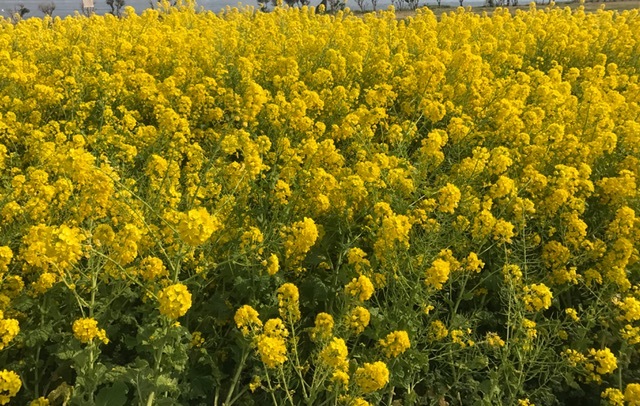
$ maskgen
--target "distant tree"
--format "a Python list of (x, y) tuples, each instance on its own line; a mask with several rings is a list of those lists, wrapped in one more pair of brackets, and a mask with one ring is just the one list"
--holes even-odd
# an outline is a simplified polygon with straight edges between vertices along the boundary
[[(161, 0), (149, 0), (149, 5), (151, 9), (161, 8), (163, 1)], [(168, 0), (168, 5), (172, 7), (176, 6), (178, 1), (179, 0)]]
[(271, 4), (275, 7), (279, 6), (277, 5), (283, 6), (281, 5), (285, 4), (290, 7), (293, 7), (297, 5), (304, 5), (309, 4), (309, 0), (271, 0)]
[[(414, 11), (418, 8), (419, 2), (419, 0), (405, 0), (409, 9)], [(458, 0), (461, 2), (464, 0)]]
[(14, 14), (18, 14), (21, 19), (23, 17), (30, 12), (30, 9), (26, 8), (24, 4), (20, 3), (14, 9)]
[(52, 16), (52, 14), (56, 7), (55, 3), (51, 1), (52, 2), (42, 3), (38, 5), (39, 10), (45, 15), (48, 16)]
[(82, 14), (88, 17), (94, 14), (95, 9), (94, 6), (94, 1), (92, 0), (82, 0), (80, 6), (80, 7)]
[(17, 22), (23, 19), (24, 16), (30, 12), (30, 9), (26, 8), (24, 4), (21, 3), (17, 5), (10, 11), (10, 17), (13, 22)]
[(378, 0), (370, 0), (371, 2), (373, 11), (376, 11), (377, 9)]
[(106, 0), (107, 5), (111, 8), (111, 9), (110, 13), (116, 16), (120, 17), (121, 15), (122, 10), (127, 2), (124, 0)]
[(333, 12), (344, 9), (344, 8), (346, 4), (346, 0), (328, 0), (328, 5), (331, 12)]
[(365, 10), (366, 0), (356, 0), (356, 3), (362, 12), (366, 11)]

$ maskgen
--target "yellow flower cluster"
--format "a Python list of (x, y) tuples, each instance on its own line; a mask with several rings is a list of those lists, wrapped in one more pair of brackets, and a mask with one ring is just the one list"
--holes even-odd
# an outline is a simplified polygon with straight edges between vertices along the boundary
[(13, 257), (13, 253), (10, 247), (4, 246), (0, 246), (0, 274), (7, 272), (9, 263), (10, 263)]
[(83, 255), (83, 250), (82, 243), (86, 238), (81, 229), (74, 227), (72, 228), (65, 225), (54, 227), (41, 224), (30, 227), (23, 239), (24, 245), (21, 255), (28, 264), (42, 269), (47, 270), (51, 267), (53, 270), (60, 271), (66, 270), (77, 263)]
[(177, 284), (171, 285), (161, 290), (158, 295), (159, 309), (161, 314), (171, 319), (176, 319), (184, 315), (191, 308), (192, 302), (192, 295), (184, 284), (179, 283)]
[(348, 350), (345, 341), (340, 338), (335, 337), (320, 351), (319, 358), (321, 363), (335, 371), (340, 371), (344, 373), (348, 372)]
[(246, 336), (255, 329), (260, 329), (263, 325), (262, 321), (259, 318), (259, 313), (252, 307), (248, 305), (244, 305), (237, 310), (235, 314), (234, 319), (237, 327), (241, 330), (243, 335)]
[(269, 335), (265, 333), (258, 336), (256, 340), (257, 351), (259, 354), (263, 363), (269, 368), (274, 368), (284, 363), (287, 359), (286, 352), (286, 343), (283, 337), (276, 335)]
[(532, 284), (530, 285), (524, 286), (523, 290), (524, 294), (523, 300), (527, 311), (533, 312), (541, 310), (548, 309), (551, 305), (551, 300), (553, 296), (551, 291), (546, 285), (542, 284)]
[(109, 344), (109, 340), (106, 336), (106, 333), (104, 329), (98, 329), (98, 323), (95, 319), (91, 318), (81, 318), (74, 321), (72, 328), (74, 335), (76, 339), (83, 343), (90, 343), (95, 337), (101, 341), (105, 344)]
[(58, 278), (57, 274), (49, 272), (45, 272), (38, 276), (37, 281), (33, 282), (32, 285), (33, 290), (38, 294), (43, 294), (54, 286), (54, 284), (58, 282)]
[(333, 316), (324, 312), (322, 312), (317, 315), (315, 319), (314, 326), (311, 330), (311, 338), (313, 341), (318, 340), (325, 340), (331, 337), (333, 333), (334, 325), (335, 325)]
[(493, 347), (503, 347), (505, 346), (505, 342), (497, 333), (493, 332), (489, 332), (488, 334), (487, 332), (486, 338), (487, 344)]
[(271, 254), (268, 259), (264, 261), (264, 266), (266, 266), (267, 271), (269, 275), (274, 275), (278, 272), (279, 268), (279, 259), (277, 255), (273, 254)]
[(445, 260), (438, 258), (432, 262), (431, 266), (426, 272), (426, 277), (425, 281), (426, 285), (433, 288), (438, 290), (443, 288), (443, 284), (447, 282), (451, 269), (450, 263)]
[[(73, 335), (83, 343), (108, 339), (93, 317), (76, 320), (78, 314), (104, 315), (125, 345), (141, 338), (117, 323), (144, 319), (144, 332), (184, 316), (184, 338), (167, 358), (198, 355), (206, 365), (218, 365), (229, 402), (246, 403), (311, 403), (327, 396), (305, 391), (331, 389), (342, 404), (367, 404), (360, 396), (384, 388), (391, 378), (384, 362), (363, 364), (358, 360), (395, 360), (396, 366), (426, 353), (443, 380), (415, 403), (451, 400), (440, 389), (463, 382), (480, 382), (490, 369), (531, 362), (536, 368), (522, 368), (522, 382), (548, 382), (548, 376), (582, 377), (587, 394), (600, 385), (621, 388), (603, 394), (610, 403), (640, 403), (637, 384), (617, 381), (611, 372), (637, 370), (640, 339), (640, 205), (638, 191), (640, 172), (640, 73), (638, 62), (639, 10), (586, 12), (582, 7), (519, 10), (497, 9), (489, 16), (460, 8), (438, 17), (427, 8), (399, 20), (392, 10), (356, 16), (347, 11), (320, 13), (312, 7), (277, 7), (270, 13), (229, 8), (217, 14), (184, 5), (113, 16), (0, 20), (0, 347), (3, 358), (25, 381), (22, 393), (9, 372), (0, 373), (0, 401), (24, 404), (39, 397), (31, 365), (52, 365), (50, 360), (36, 360), (35, 345), (68, 344), (75, 339), (55, 326), (73, 324)], [(240, 354), (238, 340), (256, 357), (239, 364), (235, 383), (274, 384), (270, 390), (236, 393), (231, 355)], [(541, 403), (541, 399), (498, 383), (493, 403)], [(166, 390), (164, 403), (197, 404), (214, 399), (196, 399), (198, 391)], [(394, 377), (390, 402), (405, 402), (412, 376)], [(550, 403), (563, 403), (569, 390), (540, 387)], [(117, 352), (103, 352), (99, 363), (124, 369)], [(81, 372), (64, 370), (65, 384), (83, 386)], [(181, 379), (163, 365), (166, 383)], [(203, 367), (191, 359), (175, 369)], [(263, 323), (257, 310), (271, 318)], [(452, 372), (451, 365), (469, 366)]]
[(405, 352), (405, 351), (411, 347), (411, 345), (407, 331), (402, 330), (400, 331), (395, 331), (390, 333), (383, 339), (379, 340), (380, 347), (383, 347), (386, 356), (390, 358), (394, 358)]
[[(592, 360), (598, 364), (595, 367), (595, 372), (600, 375), (610, 374), (617, 369), (617, 360), (614, 354), (607, 348), (600, 350), (591, 349), (588, 354), (594, 359)], [(591, 369), (589, 366), (587, 369)], [(594, 380), (598, 380), (596, 377)]]
[(349, 283), (345, 286), (345, 290), (347, 294), (353, 297), (362, 302), (370, 299), (373, 294), (375, 290), (374, 285), (368, 277), (364, 275), (361, 275), (357, 278), (355, 278)]
[(485, 263), (481, 260), (480, 260), (478, 256), (475, 252), (471, 252), (467, 257), (465, 260), (465, 269), (472, 272), (480, 272), (485, 265)]
[(458, 206), (461, 196), (461, 191), (454, 185), (449, 183), (438, 190), (438, 202), (439, 206), (438, 209), (443, 212), (453, 214), (455, 210)]
[(624, 399), (629, 406), (640, 406), (640, 383), (631, 383), (626, 386), (624, 393)]
[(356, 306), (350, 313), (347, 317), (347, 325), (355, 334), (359, 334), (363, 332), (365, 328), (369, 325), (371, 315), (369, 311), (365, 308), (361, 306)]
[(4, 405), (10, 403), (11, 399), (16, 396), (22, 385), (22, 382), (19, 376), (14, 371), (9, 371), (5, 369), (5, 370), (0, 371), (0, 405)]
[(297, 286), (291, 283), (284, 283), (277, 291), (278, 306), (280, 315), (283, 319), (289, 322), (295, 322), (299, 320), (301, 316), (299, 308), (299, 292)]
[(372, 363), (365, 363), (363, 367), (358, 368), (355, 373), (355, 382), (359, 389), (364, 393), (370, 393), (378, 390), (384, 387), (389, 381), (389, 371), (385, 363), (379, 361)]
[(632, 322), (640, 320), (640, 300), (637, 299), (631, 296), (628, 296), (621, 301), (617, 303), (617, 307), (618, 306), (621, 312), (619, 319), (624, 320), (628, 322)]
[(572, 308), (566, 308), (565, 310), (565, 314), (572, 320), (576, 322), (580, 320), (580, 318), (578, 315), (576, 310)]
[(573, 349), (568, 349), (564, 351), (564, 355), (572, 367), (580, 367), (584, 368), (586, 382), (592, 382), (601, 383), (603, 380), (602, 376), (613, 373), (618, 367), (618, 360), (608, 347), (600, 350), (592, 349), (585, 355)]
[(219, 229), (220, 225), (216, 217), (209, 214), (206, 208), (200, 207), (201, 208), (191, 210), (187, 213), (183, 213), (178, 224), (178, 232), (183, 241), (193, 246), (201, 245), (207, 241), (215, 231)]
[(285, 252), (285, 256), (290, 266), (296, 266), (302, 261), (307, 253), (315, 243), (319, 235), (318, 229), (313, 219), (305, 217), (303, 220), (293, 223), (291, 227), (286, 227), (283, 233), (286, 237), (284, 242)]
[(624, 394), (618, 389), (614, 388), (606, 388), (601, 394), (602, 398), (607, 400), (609, 406), (624, 406), (624, 402), (625, 398)]
[(19, 324), (18, 320), (9, 318), (4, 318), (4, 315), (2, 311), (0, 311), (0, 350), (4, 349), (17, 335), (20, 331)]
[(50, 405), (50, 401), (46, 398), (44, 397), (40, 397), (34, 400), (29, 403), (29, 406), (48, 406)]
[(433, 341), (437, 341), (441, 340), (445, 338), (449, 335), (449, 331), (443, 322), (439, 320), (436, 320), (430, 324), (429, 329), (429, 338)]
[(154, 257), (147, 257), (141, 261), (139, 266), (140, 270), (139, 271), (144, 280), (149, 281), (153, 281), (160, 278), (165, 278), (169, 276), (169, 274), (161, 259)]

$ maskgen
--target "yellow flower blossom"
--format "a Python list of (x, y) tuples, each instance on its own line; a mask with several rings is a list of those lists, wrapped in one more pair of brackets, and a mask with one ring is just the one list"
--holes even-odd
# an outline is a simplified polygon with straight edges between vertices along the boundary
[(618, 389), (614, 388), (606, 388), (601, 394), (602, 398), (607, 400), (609, 405), (614, 406), (624, 406), (624, 402), (625, 398), (624, 394)]
[(367, 309), (360, 306), (356, 306), (350, 313), (347, 317), (347, 325), (355, 334), (359, 334), (363, 332), (365, 328), (369, 325), (370, 319), (370, 313)]
[(334, 337), (322, 350), (319, 355), (319, 359), (322, 364), (333, 369), (345, 372), (348, 368), (348, 350), (345, 341), (340, 338)]
[(268, 274), (272, 276), (276, 274), (278, 272), (279, 268), (279, 260), (277, 255), (273, 254), (271, 254), (264, 265), (266, 267)]
[(192, 246), (197, 246), (201, 245), (207, 241), (215, 231), (217, 231), (221, 226), (215, 215), (210, 215), (206, 209), (207, 208), (200, 207), (183, 214), (178, 225), (178, 232), (183, 241)]
[(629, 406), (640, 406), (640, 384), (636, 383), (629, 383), (626, 387), (624, 393), (624, 399)]
[(384, 339), (379, 340), (380, 347), (383, 347), (385, 354), (388, 358), (394, 358), (405, 352), (411, 345), (407, 331), (401, 330), (389, 333)]
[(453, 214), (455, 210), (458, 206), (461, 196), (461, 191), (454, 185), (450, 183), (439, 189), (438, 194), (438, 209), (443, 212)]
[(291, 262), (292, 265), (296, 265), (300, 263), (311, 248), (315, 244), (319, 234), (318, 229), (313, 219), (305, 217), (302, 221), (293, 223), (291, 227), (285, 228), (284, 234), (286, 238), (284, 242), (285, 254), (286, 259)]
[(13, 257), (13, 253), (11, 249), (9, 247), (5, 246), (0, 246), (0, 274), (7, 272), (9, 263), (10, 263)]
[(40, 397), (34, 400), (29, 403), (29, 406), (49, 406), (50, 404), (49, 400), (47, 398), (43, 397)]
[(449, 275), (451, 270), (450, 263), (442, 259), (438, 258), (432, 262), (431, 267), (426, 271), (426, 275), (425, 284), (430, 287), (439, 290), (443, 288), (443, 284), (447, 282), (449, 278)]
[(389, 372), (386, 364), (380, 361), (372, 363), (365, 363), (363, 367), (358, 368), (355, 373), (355, 382), (359, 389), (364, 393), (370, 393), (383, 388), (389, 381)]
[(104, 329), (99, 329), (98, 324), (96, 320), (92, 318), (82, 318), (75, 320), (72, 327), (74, 335), (79, 341), (83, 343), (87, 343), (91, 342), (95, 337), (104, 343), (104, 344), (108, 344), (109, 342)]
[(19, 333), (20, 329), (18, 320), (9, 318), (4, 318), (2, 310), (0, 312), (0, 350), (4, 349), (17, 335)]
[(280, 316), (287, 321), (294, 322), (300, 320), (299, 299), (299, 292), (297, 287), (291, 283), (284, 283), (277, 291), (278, 305)]
[(0, 371), (0, 405), (4, 405), (10, 403), (11, 399), (16, 396), (22, 386), (22, 382), (18, 374), (12, 371), (8, 371), (7, 369)]
[(491, 332), (486, 334), (486, 340), (487, 342), (490, 346), (495, 347), (504, 347), (505, 343), (505, 342), (497, 333)]
[(445, 338), (450, 334), (447, 328), (444, 323), (439, 320), (436, 320), (430, 324), (429, 329), (429, 338), (433, 341), (437, 341), (441, 340)]
[(153, 281), (157, 279), (170, 276), (161, 259), (154, 257), (147, 257), (142, 260), (139, 266), (141, 276), (147, 281)]
[(364, 275), (361, 275), (357, 278), (355, 278), (349, 283), (344, 287), (348, 295), (355, 297), (358, 300), (362, 302), (368, 300), (373, 294), (375, 290), (374, 285), (368, 277)]
[(523, 287), (524, 296), (523, 299), (525, 306), (526, 310), (531, 312), (548, 309), (551, 305), (551, 300), (553, 297), (551, 290), (547, 286), (543, 284), (532, 284)]
[(286, 352), (287, 354), (286, 343), (283, 337), (275, 336), (269, 336), (265, 334), (261, 334), (256, 339), (256, 350), (260, 356), (262, 361), (266, 366), (268, 368), (274, 368), (284, 363), (287, 359)]
[(248, 335), (250, 331), (261, 328), (263, 324), (259, 318), (259, 313), (252, 307), (248, 305), (244, 305), (237, 310), (235, 314), (234, 319), (237, 327), (241, 330), (243, 335), (246, 336)]
[(192, 296), (185, 285), (180, 283), (171, 285), (163, 289), (158, 295), (159, 309), (161, 314), (166, 316), (171, 319), (176, 319), (184, 315), (188, 311), (192, 304)]
[(317, 315), (315, 319), (314, 326), (311, 330), (311, 339), (315, 341), (316, 340), (322, 340), (330, 338), (333, 332), (334, 324), (334, 320), (332, 316), (327, 313), (322, 312)]

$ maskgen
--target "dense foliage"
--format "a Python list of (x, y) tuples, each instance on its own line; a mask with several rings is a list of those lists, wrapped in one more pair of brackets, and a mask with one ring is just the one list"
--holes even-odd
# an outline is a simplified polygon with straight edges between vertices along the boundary
[(356, 18), (347, 11), (328, 16), (307, 8), (277, 8), (270, 13), (230, 9), (216, 15), (186, 6), (112, 16), (0, 20), (0, 404), (147, 405), (369, 405), (467, 405), (640, 404), (640, 298), (638, 178), (640, 170), (640, 15), (638, 11), (588, 13), (552, 7), (513, 14), (499, 8), (491, 17), (459, 9), (438, 19), (427, 9), (398, 22), (392, 10)]

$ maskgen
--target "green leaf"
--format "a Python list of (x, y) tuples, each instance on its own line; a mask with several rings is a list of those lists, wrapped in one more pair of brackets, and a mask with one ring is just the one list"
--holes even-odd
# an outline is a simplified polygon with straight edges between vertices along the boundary
[(129, 389), (125, 383), (121, 382), (117, 382), (112, 385), (107, 387), (102, 388), (98, 393), (95, 400), (95, 406), (122, 406), (127, 404), (127, 394)]
[(45, 326), (41, 328), (37, 328), (31, 331), (25, 336), (24, 343), (26, 347), (34, 347), (47, 341), (52, 333), (51, 326)]
[(156, 388), (161, 391), (173, 391), (177, 390), (177, 381), (169, 376), (165, 374), (161, 374), (163, 375), (158, 376), (156, 380)]

